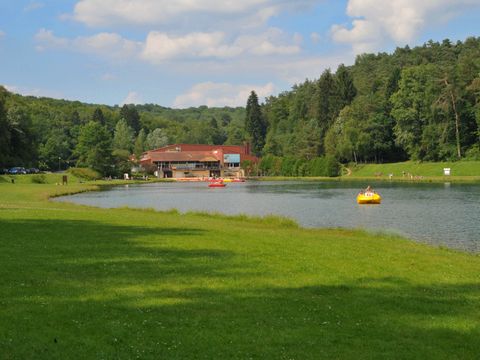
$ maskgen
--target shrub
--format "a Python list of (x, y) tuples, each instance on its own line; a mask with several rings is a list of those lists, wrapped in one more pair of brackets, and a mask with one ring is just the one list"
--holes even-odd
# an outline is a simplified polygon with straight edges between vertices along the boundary
[(306, 160), (302, 159), (298, 159), (295, 163), (294, 168), (294, 175), (297, 176), (305, 176), (307, 171), (307, 164)]
[(31, 182), (35, 184), (46, 184), (47, 182), (47, 180), (44, 174), (36, 174), (32, 176), (31, 177)]
[(277, 157), (272, 155), (266, 155), (266, 156), (262, 158), (259, 167), (263, 175), (276, 176), (283, 175), (282, 170), (282, 163), (283, 159), (281, 157)]
[(309, 176), (321, 176), (334, 177), (339, 175), (340, 169), (340, 165), (333, 156), (326, 156), (324, 157), (318, 157), (310, 161), (309, 172)]
[(480, 145), (476, 144), (466, 152), (465, 157), (468, 160), (480, 160)]
[(272, 170), (273, 166), (274, 158), (272, 155), (265, 155), (261, 160), (259, 164), (259, 169), (263, 175), (271, 175)]
[(331, 177), (335, 177), (340, 175), (340, 173), (341, 167), (339, 162), (332, 156), (326, 156), (325, 159), (325, 176)]
[(297, 160), (295, 158), (291, 157), (284, 157), (282, 163), (281, 172), (283, 176), (297, 176), (295, 166)]
[(96, 171), (92, 169), (88, 168), (70, 168), (68, 171), (70, 174), (78, 178), (86, 180), (96, 180), (101, 178), (101, 174)]

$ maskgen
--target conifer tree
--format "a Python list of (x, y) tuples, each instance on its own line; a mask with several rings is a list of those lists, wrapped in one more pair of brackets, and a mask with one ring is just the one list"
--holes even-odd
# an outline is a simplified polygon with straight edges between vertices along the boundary
[(121, 118), (125, 119), (129, 127), (130, 126), (134, 131), (135, 135), (137, 135), (141, 128), (140, 117), (139, 113), (134, 105), (128, 105), (126, 104), (121, 108), (120, 113)]
[(355, 97), (357, 93), (357, 91), (354, 85), (353, 78), (349, 71), (345, 66), (346, 65), (341, 64), (337, 69), (336, 75), (336, 79), (338, 92), (342, 105), (342, 107), (351, 103)]
[(81, 124), (81, 121), (80, 116), (77, 110), (75, 110), (72, 114), (71, 119), (72, 125), (76, 126)]
[(245, 127), (246, 131), (250, 138), (251, 142), (251, 146), (253, 151), (255, 155), (259, 156), (261, 153), (265, 143), (266, 125), (262, 115), (260, 106), (258, 102), (258, 97), (254, 90), (252, 91), (248, 99), (246, 107), (246, 114)]
[(104, 115), (101, 109), (97, 107), (94, 111), (92, 118), (93, 121), (98, 123), (103, 126), (106, 124)]

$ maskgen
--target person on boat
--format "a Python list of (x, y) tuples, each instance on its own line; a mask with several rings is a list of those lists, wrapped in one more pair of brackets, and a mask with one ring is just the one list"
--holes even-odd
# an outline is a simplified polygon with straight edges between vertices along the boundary
[(368, 196), (372, 196), (374, 193), (374, 192), (370, 185), (368, 185), (364, 192), (364, 194)]

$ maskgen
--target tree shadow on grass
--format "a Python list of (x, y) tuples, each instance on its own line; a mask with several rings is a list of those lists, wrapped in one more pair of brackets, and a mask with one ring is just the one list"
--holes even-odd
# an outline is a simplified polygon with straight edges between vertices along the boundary
[[(234, 252), (200, 247), (197, 239), (209, 239), (210, 231), (190, 228), (158, 228), (126, 227), (86, 221), (50, 220), (0, 222), (2, 230), (0, 284), (0, 347), (4, 358), (43, 358), (47, 359), (84, 358), (130, 359), (138, 357), (148, 359), (248, 358), (343, 359), (478, 359), (480, 332), (480, 284), (430, 284), (421, 287), (402, 277), (364, 278), (338, 285), (293, 283), (283, 278), (265, 280), (258, 264), (237, 258)], [(185, 249), (172, 246), (172, 241), (195, 237), (196, 248)]]
[[(478, 342), (480, 338), (479, 307), (480, 288), (478, 284), (465, 284), (457, 286), (436, 285), (420, 287), (406, 285), (386, 288), (350, 285), (334, 286), (314, 286), (295, 288), (276, 288), (210, 289), (200, 286), (182, 290), (146, 290), (134, 296), (126, 296), (123, 292), (117, 298), (91, 299), (84, 301), (60, 298), (52, 303), (55, 310), (45, 323), (35, 324), (35, 333), (41, 332), (41, 336), (30, 344), (32, 349), (44, 349), (45, 358), (60, 358), (66, 354), (84, 353), (86, 359), (101, 353), (107, 358), (131, 359), (142, 353), (142, 358), (215, 359), (275, 358), (302, 359), (478, 359)], [(16, 334), (26, 342), (25, 333)]]
[[(133, 332), (105, 327), (110, 331), (109, 336), (121, 339), (123, 351), (127, 351), (128, 346), (148, 352), (152, 359), (158, 356), (168, 358), (232, 358), (339, 359), (478, 359), (478, 341), (480, 337), (480, 284), (414, 286), (407, 283), (400, 285), (389, 283), (389, 279), (380, 279), (378, 283), (373, 281), (368, 285), (355, 283), (338, 286), (320, 286), (265, 288), (246, 287), (238, 289), (215, 290), (199, 287), (176, 291), (147, 291), (140, 297), (102, 303), (108, 307), (118, 309), (117, 315), (124, 319), (129, 319)], [(110, 314), (104, 320), (111, 325), (116, 316)], [(168, 299), (179, 300), (169, 304)], [(118, 349), (112, 349), (116, 356)]]
[[(152, 227), (120, 226), (91, 221), (69, 220), (24, 220), (5, 222), (0, 220), (0, 227), (3, 233), (1, 245), (4, 255), (24, 262), (29, 268), (25, 267), (27, 277), (38, 277), (38, 275), (60, 275), (62, 279), (80, 282), (104, 280), (130, 282), (134, 280), (140, 283), (162, 278), (169, 275), (194, 277), (207, 272), (218, 274), (232, 255), (230, 251), (204, 248), (183, 248), (172, 245), (179, 241), (183, 241), (197, 237), (208, 237), (208, 231), (203, 229), (160, 226)], [(13, 269), (18, 266), (18, 261), (5, 263)], [(27, 272), (33, 269), (33, 273)]]

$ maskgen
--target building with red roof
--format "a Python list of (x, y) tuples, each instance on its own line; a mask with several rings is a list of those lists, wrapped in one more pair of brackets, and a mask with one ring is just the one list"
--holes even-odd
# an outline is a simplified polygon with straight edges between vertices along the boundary
[(174, 144), (143, 153), (140, 162), (143, 167), (151, 167), (155, 168), (159, 177), (176, 178), (189, 178), (224, 177), (243, 177), (245, 173), (241, 166), (244, 161), (248, 160), (254, 163), (258, 162), (258, 158), (250, 154), (250, 148), (248, 144), (242, 145), (214, 145), (192, 144)]

